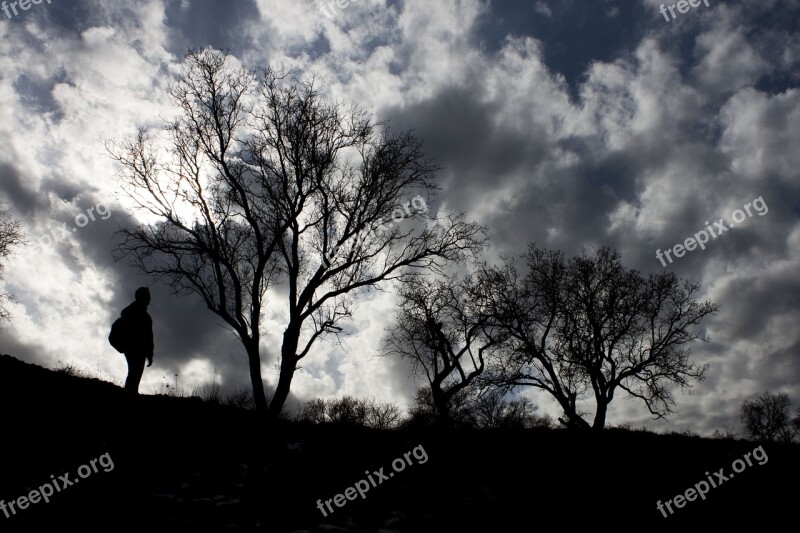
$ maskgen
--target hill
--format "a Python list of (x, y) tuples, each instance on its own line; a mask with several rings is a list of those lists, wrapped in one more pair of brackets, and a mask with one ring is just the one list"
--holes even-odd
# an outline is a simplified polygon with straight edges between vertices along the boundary
[[(142, 396), (132, 403), (112, 384), (48, 370), (5, 355), (0, 356), (0, 391), (3, 433), (0, 497), (7, 509), (0, 512), (0, 530), (9, 531), (48, 527), (80, 526), (81, 530), (153, 528), (182, 531), (229, 529), (276, 531), (529, 531), (554, 525), (567, 531), (586, 526), (622, 531), (696, 529), (709, 526), (715, 531), (742, 530), (749, 523), (764, 531), (792, 517), (800, 455), (800, 445), (763, 444), (761, 456), (757, 443), (616, 430), (596, 434), (549, 429), (517, 431), (464, 430), (443, 432), (424, 428), (385, 431), (285, 422), (268, 426), (249, 411), (205, 403), (197, 398)], [(714, 474), (721, 469), (726, 481), (679, 507), (672, 503), (673, 514), (658, 511), (656, 502), (670, 500), (701, 482), (721, 479)], [(50, 497), (20, 506), (19, 498), (51, 482), (59, 485)]]

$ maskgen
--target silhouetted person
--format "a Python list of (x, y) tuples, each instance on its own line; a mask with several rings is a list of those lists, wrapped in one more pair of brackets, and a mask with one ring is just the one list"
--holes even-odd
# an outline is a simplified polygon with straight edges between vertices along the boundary
[(125, 390), (132, 395), (138, 394), (138, 389), (144, 369), (145, 359), (150, 367), (153, 362), (154, 346), (152, 328), (152, 319), (146, 310), (151, 300), (151, 296), (148, 287), (141, 287), (135, 291), (135, 301), (123, 310), (121, 314), (126, 323), (126, 340), (127, 347), (124, 354), (128, 365), (128, 374), (125, 384)]

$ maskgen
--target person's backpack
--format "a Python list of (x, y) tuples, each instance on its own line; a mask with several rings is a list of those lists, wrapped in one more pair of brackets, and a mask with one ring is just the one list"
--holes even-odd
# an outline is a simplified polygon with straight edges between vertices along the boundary
[(120, 316), (112, 325), (110, 334), (108, 339), (110, 343), (118, 352), (123, 353), (126, 351), (128, 340), (127, 321)]

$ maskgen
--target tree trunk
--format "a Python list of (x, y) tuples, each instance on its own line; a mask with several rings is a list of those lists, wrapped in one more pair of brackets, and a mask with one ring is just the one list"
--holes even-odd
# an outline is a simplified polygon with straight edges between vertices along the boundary
[(264, 389), (261, 371), (261, 363), (258, 343), (257, 339), (244, 342), (248, 356), (250, 374), (253, 391), (253, 397), (257, 413), (266, 413), (268, 409), (268, 405)]
[(269, 406), (269, 418), (274, 420), (278, 419), (289, 393), (293, 375), (296, 369), (297, 361), (296, 353), (299, 340), (300, 328), (290, 323), (284, 334), (281, 352), (281, 363), (280, 374), (278, 384)]
[(603, 429), (606, 421), (606, 417), (608, 404), (602, 401), (597, 401), (597, 408), (595, 416), (592, 427), (593, 430), (598, 431)]
[(576, 429), (587, 430), (592, 427), (581, 417), (575, 413), (565, 413), (566, 420), (562, 418), (558, 418), (559, 422), (567, 428), (570, 429)]
[(274, 395), (269, 405), (268, 415), (270, 419), (275, 420), (279, 418), (283, 407), (289, 395), (291, 383), (296, 366), (296, 362), (293, 356), (282, 356), (281, 367), (279, 379)]
[(432, 397), (437, 413), (437, 423), (442, 427), (448, 427), (450, 424), (450, 412), (448, 399), (444, 393), (440, 390), (432, 389)]
[(567, 400), (561, 402), (561, 407), (564, 411), (565, 420), (561, 418), (557, 420), (569, 429), (587, 429), (591, 428), (588, 422), (579, 415), (574, 403)]
[(563, 410), (566, 419), (562, 418), (558, 418), (558, 421), (568, 429), (590, 429), (591, 426), (581, 416), (577, 414), (576, 401), (576, 394), (565, 395), (563, 393), (555, 396)]

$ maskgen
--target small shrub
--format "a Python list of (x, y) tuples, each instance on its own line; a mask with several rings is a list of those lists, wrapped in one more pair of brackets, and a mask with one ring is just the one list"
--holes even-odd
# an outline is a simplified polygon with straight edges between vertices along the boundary
[(732, 440), (736, 438), (736, 435), (732, 427), (728, 426), (724, 426), (722, 431), (715, 429), (711, 436), (712, 438), (717, 439), (728, 439)]
[(73, 377), (85, 378), (89, 377), (86, 372), (82, 370), (78, 367), (71, 363), (67, 364), (59, 360), (58, 363), (59, 363), (55, 370), (57, 373)]
[(252, 410), (255, 406), (250, 390), (246, 387), (236, 388), (229, 396), (228, 394), (223, 403), (224, 405), (245, 410)]
[(338, 399), (324, 400), (319, 398), (310, 400), (303, 405), (295, 419), (316, 424), (331, 423), (371, 428), (381, 430), (393, 429), (399, 426), (402, 420), (402, 412), (396, 405), (389, 403), (380, 403), (373, 400), (365, 400), (346, 396)]

